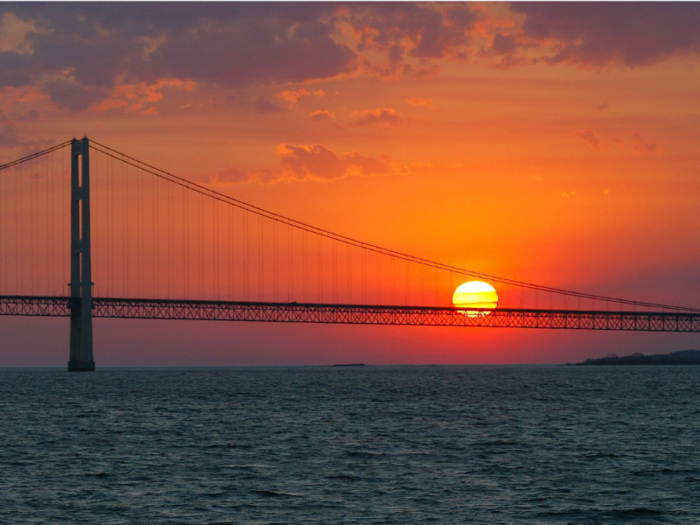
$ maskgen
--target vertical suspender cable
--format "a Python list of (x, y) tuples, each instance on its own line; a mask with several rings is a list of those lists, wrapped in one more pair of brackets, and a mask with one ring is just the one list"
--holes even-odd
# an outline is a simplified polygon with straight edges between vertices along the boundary
[(0, 294), (9, 295), (5, 287), (7, 279), (6, 277), (7, 257), (7, 243), (5, 226), (7, 222), (6, 197), (6, 173), (0, 173), (0, 199), (1, 203), (0, 208), (0, 212), (2, 221), (0, 225)]
[(234, 263), (233, 238), (234, 216), (235, 207), (229, 206), (228, 209), (229, 214), (228, 225), (228, 274), (228, 300), (233, 301), (233, 273)]
[(160, 294), (160, 272), (161, 274), (160, 263), (161, 258), (160, 249), (160, 217), (161, 213), (160, 198), (160, 179), (153, 177), (155, 187), (153, 190), (153, 198), (155, 199), (155, 203), (153, 206), (153, 213), (155, 213), (155, 224), (154, 228), (156, 233), (154, 241), (153, 251), (154, 259), (153, 268), (154, 276), (153, 281), (156, 292), (154, 297), (158, 297)]
[(19, 250), (18, 254), (20, 260), (17, 266), (17, 270), (20, 277), (20, 284), (18, 293), (22, 294), (26, 293), (24, 289), (24, 276), (25, 272), (19, 269), (25, 267), (24, 262), (24, 210), (23, 172), (24, 166), (20, 164), (19, 167), (19, 191), (18, 195), (19, 203), (19, 214), (18, 218), (20, 225)]
[(270, 277), (272, 294), (271, 299), (273, 302), (277, 302), (277, 233), (276, 222), (272, 220), (271, 229), (271, 262), (272, 268)]
[[(185, 252), (184, 269), (185, 277), (184, 275), (185, 287), (185, 295), (187, 299), (191, 299), (189, 286), (190, 280), (189, 264), (190, 258), (189, 240), (190, 234), (190, 223), (187, 221), (185, 232)], [(190, 219), (189, 210), (190, 194), (184, 192), (185, 206), (185, 215), (186, 219)]]
[(151, 194), (151, 228), (152, 226), (151, 244), (150, 248), (152, 257), (151, 258), (152, 273), (151, 288), (151, 297), (158, 298), (157, 276), (156, 265), (157, 243), (157, 228), (156, 219), (157, 215), (156, 213), (157, 209), (156, 190), (158, 184), (158, 180), (156, 177), (152, 177)]
[(425, 270), (423, 265), (418, 265), (420, 266), (419, 271), (419, 288), (420, 286), (419, 295), (420, 299), (419, 306), (425, 306), (425, 279), (424, 270)]
[(318, 267), (317, 274), (317, 298), (318, 296), (317, 302), (321, 303), (322, 301), (321, 293), (322, 283), (322, 237), (319, 235), (317, 235), (317, 263)]
[(139, 169), (137, 169), (135, 174), (136, 178), (136, 215), (135, 219), (136, 225), (136, 269), (137, 289), (138, 297), (143, 297), (142, 292), (142, 265), (143, 251), (141, 234), (142, 230), (141, 224), (142, 206), (142, 191), (141, 193), (142, 177)]
[(395, 258), (391, 256), (391, 261), (392, 281), (391, 302), (391, 304), (395, 304)]
[(288, 290), (288, 302), (290, 302), (294, 296), (294, 273), (293, 250), (293, 230), (290, 225), (288, 229), (288, 252), (289, 270), (290, 276)]
[(309, 264), (308, 249), (308, 232), (304, 230), (303, 232), (304, 240), (304, 302), (308, 302), (308, 273), (309, 267), (308, 269)]
[(69, 256), (66, 252), (66, 237), (67, 233), (66, 222), (66, 216), (69, 209), (70, 211), (70, 202), (66, 200), (66, 156), (71, 154), (69, 149), (66, 153), (64, 151), (61, 157), (62, 162), (61, 173), (61, 229), (62, 233), (61, 240), (61, 278), (64, 279), (62, 286), (62, 294), (67, 295), (67, 283), (64, 281), (67, 276), (66, 269), (66, 262)]
[(51, 181), (50, 177), (51, 173), (49, 162), (53, 160), (53, 155), (46, 157), (46, 204), (45, 209), (47, 216), (45, 231), (46, 235), (46, 243), (47, 255), (46, 260), (49, 266), (47, 273), (46, 271), (47, 285), (46, 293), (48, 294), (55, 295), (55, 291), (53, 291), (54, 263), (54, 255), (51, 244), (54, 222), (52, 214), (53, 209), (51, 197), (53, 195), (51, 191)]
[(109, 293), (108, 295), (112, 297), (116, 295), (114, 287), (114, 270), (115, 262), (114, 251), (116, 248), (116, 241), (114, 235), (115, 208), (114, 203), (115, 196), (114, 187), (114, 159), (110, 158), (109, 167)]
[(97, 287), (101, 281), (99, 271), (100, 252), (99, 245), (100, 229), (99, 212), (101, 208), (99, 201), (99, 194), (98, 190), (99, 180), (99, 168), (98, 161), (99, 155), (93, 155), (92, 166), (91, 172), (92, 172), (90, 188), (92, 195), (90, 200), (94, 203), (91, 207), (92, 223), (94, 225), (91, 237), (91, 241), (94, 247), (92, 255), (92, 261), (94, 261), (94, 271), (92, 275), (95, 276), (95, 294), (99, 296), (99, 291)]
[(263, 235), (263, 219), (261, 215), (258, 215), (258, 295), (259, 301), (263, 301), (263, 249), (262, 245)]
[(438, 306), (439, 297), (438, 290), (439, 286), (438, 288), (439, 271), (436, 269), (434, 269), (434, 273), (435, 277), (433, 295), (433, 306)]
[(35, 177), (33, 173), (33, 166), (34, 160), (32, 160), (27, 163), (28, 167), (28, 201), (29, 223), (28, 246), (29, 270), (29, 281), (31, 294), (34, 295), (34, 290), (36, 271), (34, 267), (34, 263), (35, 259), (34, 254), (35, 242), (34, 238), (35, 230), (35, 219), (34, 204), (35, 192), (32, 190), (35, 182)]
[(347, 258), (346, 263), (346, 268), (347, 290), (346, 289), (347, 297), (347, 303), (352, 305), (352, 299), (351, 276), (350, 272), (351, 270), (351, 256), (350, 245), (346, 243), (346, 254)]
[(34, 240), (35, 220), (34, 205), (33, 207), (35, 197), (33, 189), (35, 178), (32, 172), (34, 160), (27, 162), (28, 168), (28, 200), (29, 222), (28, 247), (29, 267), (29, 275), (30, 293), (34, 295), (34, 281), (36, 273), (34, 267), (34, 250), (35, 244)]
[(180, 213), (182, 225), (180, 229), (181, 234), (180, 245), (180, 250), (182, 251), (181, 268), (181, 291), (180, 293), (182, 297), (186, 297), (186, 284), (187, 277), (184, 273), (185, 265), (185, 239), (187, 223), (187, 217), (182, 213), (185, 207), (186, 191), (184, 188), (180, 187), (180, 191), (182, 196), (182, 200), (180, 208)]
[(169, 289), (168, 294), (168, 298), (172, 298), (174, 291), (175, 284), (174, 281), (174, 232), (174, 192), (173, 185), (169, 183), (167, 192), (168, 202), (168, 279), (168, 285)]
[(245, 211), (243, 212), (244, 220), (244, 301), (250, 301), (249, 292), (249, 213)]
[(6, 227), (7, 223), (7, 185), (6, 183), (7, 173), (0, 172), (0, 199), (1, 203), (0, 208), (0, 212), (2, 221), (0, 225), (0, 293), (4, 295), (9, 295), (7, 288), (7, 267), (8, 261), (7, 250), (7, 231)]
[(375, 278), (376, 286), (376, 304), (380, 304), (380, 255), (377, 251), (376, 256), (376, 280)]
[(408, 306), (409, 302), (409, 282), (410, 284), (409, 277), (409, 264), (407, 260), (404, 261), (405, 265), (405, 306)]
[(199, 219), (198, 223), (199, 227), (198, 242), (198, 262), (199, 284), (199, 298), (202, 299), (203, 289), (203, 262), (202, 258), (203, 246), (203, 207), (202, 196), (201, 193), (198, 197), (198, 213)]
[(3, 241), (2, 245), (3, 253), (2, 267), (0, 270), (4, 277), (4, 286), (3, 291), (5, 295), (10, 295), (9, 286), (9, 248), (8, 227), (9, 217), (7, 188), (8, 184), (7, 180), (9, 176), (9, 172), (0, 173), (3, 189), (2, 193), (3, 207), (3, 215), (4, 215), (2, 227), (3, 231)]
[[(125, 164), (123, 171), (124, 179), (123, 199), (124, 203), (123, 210), (123, 222), (124, 231), (122, 237), (124, 241), (123, 246), (124, 246), (125, 274), (125, 291), (123, 297), (128, 297), (131, 292), (130, 287), (130, 254), (129, 245), (130, 235), (129, 229), (131, 210), (127, 210), (127, 196), (129, 192), (129, 166)], [(129, 206), (131, 203), (129, 200)]]

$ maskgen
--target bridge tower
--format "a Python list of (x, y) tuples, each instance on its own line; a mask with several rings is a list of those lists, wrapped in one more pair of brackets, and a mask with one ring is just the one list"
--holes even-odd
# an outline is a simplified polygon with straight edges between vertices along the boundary
[(93, 358), (92, 305), (90, 225), (89, 144), (88, 137), (81, 140), (73, 139), (71, 143), (71, 245), (70, 320), (70, 359), (68, 363), (68, 371), (95, 371), (95, 364)]

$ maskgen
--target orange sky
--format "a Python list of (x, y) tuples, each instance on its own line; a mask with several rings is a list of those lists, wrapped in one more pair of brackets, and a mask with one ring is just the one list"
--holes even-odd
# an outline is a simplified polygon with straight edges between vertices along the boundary
[[(698, 239), (700, 180), (700, 45), (698, 4), (492, 4), (250, 4), (121, 6), (89, 3), (76, 6), (3, 5), (0, 33), (0, 161), (7, 161), (56, 142), (85, 135), (149, 163), (261, 207), (362, 240), (464, 268), (546, 285), (641, 300), (698, 306), (700, 249)], [(608, 353), (661, 352), (699, 346), (698, 336), (529, 331), (217, 324), (96, 320), (96, 361), (99, 365), (405, 363), (507, 363), (572, 361)], [(0, 318), (7, 345), (0, 355), (0, 365), (36, 364), (61, 365), (67, 360), (67, 320)]]

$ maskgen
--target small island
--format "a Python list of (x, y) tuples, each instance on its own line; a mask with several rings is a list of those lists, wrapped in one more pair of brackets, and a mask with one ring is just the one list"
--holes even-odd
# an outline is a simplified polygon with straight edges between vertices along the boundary
[(612, 354), (602, 358), (591, 359), (569, 366), (586, 366), (629, 365), (700, 365), (700, 350), (689, 349), (666, 354), (645, 355), (639, 352), (626, 356), (619, 356)]
[(367, 366), (363, 363), (351, 363), (349, 364), (336, 364), (330, 365), (333, 367), (362, 367)]

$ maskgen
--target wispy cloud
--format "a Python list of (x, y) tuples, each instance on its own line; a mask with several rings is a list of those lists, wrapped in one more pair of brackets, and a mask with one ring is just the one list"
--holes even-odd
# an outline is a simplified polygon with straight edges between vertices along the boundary
[(299, 145), (281, 143), (274, 149), (282, 167), (276, 170), (248, 171), (231, 168), (214, 175), (206, 175), (199, 178), (200, 183), (214, 187), (223, 187), (235, 184), (251, 182), (268, 183), (284, 181), (331, 181), (350, 176), (380, 176), (405, 174), (408, 170), (404, 165), (385, 156), (371, 157), (363, 155), (355, 151), (340, 153), (336, 153), (321, 144)]
[(281, 92), (277, 94), (277, 97), (285, 101), (291, 105), (296, 105), (303, 98), (314, 96), (315, 97), (324, 97), (326, 93), (322, 90), (318, 90), (310, 91), (306, 88), (302, 88), (298, 90), (286, 90)]
[(382, 108), (370, 109), (359, 112), (354, 112), (350, 115), (355, 119), (355, 123), (360, 125), (377, 124), (382, 124), (392, 126), (397, 126), (406, 121), (397, 113), (396, 109), (383, 107)]
[(635, 153), (640, 154), (650, 154), (659, 153), (659, 149), (656, 143), (644, 141), (638, 133), (633, 133), (633, 143), (632, 148)]
[(410, 106), (419, 107), (424, 107), (430, 109), (435, 109), (434, 103), (433, 99), (427, 98), (411, 97), (405, 100)]
[(334, 115), (333, 113), (327, 110), (317, 110), (309, 113), (310, 117), (313, 122), (325, 121), (331, 119)]
[(599, 150), (603, 149), (602, 143), (597, 137), (591, 130), (578, 130), (573, 132), (574, 135), (580, 138), (586, 142), (593, 150)]

